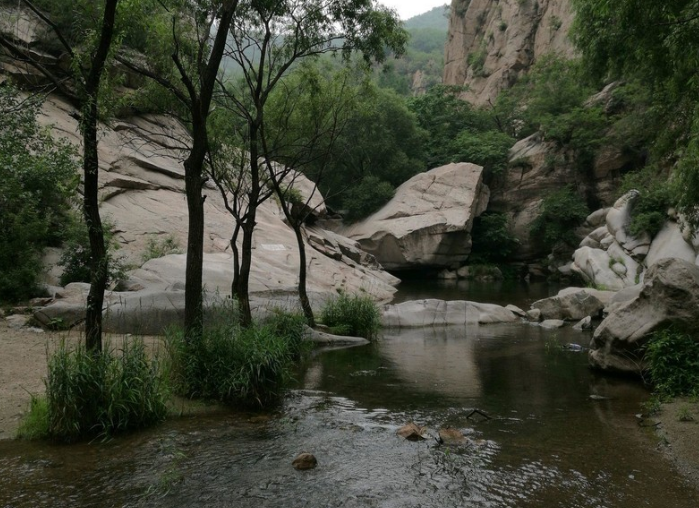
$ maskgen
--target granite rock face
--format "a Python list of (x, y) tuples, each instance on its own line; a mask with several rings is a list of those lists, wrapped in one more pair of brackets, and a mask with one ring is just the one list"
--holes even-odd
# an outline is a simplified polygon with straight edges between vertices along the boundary
[(595, 331), (589, 354), (589, 359), (592, 366), (604, 370), (625, 373), (640, 374), (644, 367), (642, 352), (649, 336), (652, 332), (674, 324), (694, 328), (699, 320), (699, 266), (677, 258), (666, 258), (659, 261), (649, 268), (642, 289), (629, 294), (630, 299), (616, 303), (608, 315)]
[(390, 270), (400, 270), (424, 267), (459, 267), (468, 257), (471, 250), (471, 230), (474, 218), (486, 210), (489, 198), (489, 189), (483, 182), (483, 167), (468, 163), (446, 165), (415, 176), (398, 188), (393, 199), (381, 209), (363, 221), (344, 230), (342, 234), (357, 241), (363, 250), (373, 255), (384, 268)]
[(468, 86), (463, 98), (477, 105), (486, 105), (489, 100), (494, 101), (500, 91), (509, 87), (533, 65), (543, 55), (554, 53), (568, 57), (574, 56), (574, 48), (567, 35), (573, 19), (571, 0), (504, 1), (492, 0), (453, 0), (452, 4), (447, 42), (445, 48), (445, 65), (443, 82), (449, 85)]

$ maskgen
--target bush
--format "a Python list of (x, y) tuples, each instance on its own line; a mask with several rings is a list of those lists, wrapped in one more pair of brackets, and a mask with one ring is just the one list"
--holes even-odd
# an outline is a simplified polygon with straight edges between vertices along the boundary
[(37, 124), (36, 117), (40, 103), (33, 98), (23, 99), (15, 89), (0, 85), (0, 114), (3, 120), (0, 126), (0, 166), (2, 173), (0, 180), (0, 301), (19, 301), (36, 295), (38, 278), (42, 268), (40, 260), (44, 247), (59, 245), (63, 238), (63, 233), (70, 221), (69, 202), (75, 191), (79, 182), (75, 152), (68, 144), (53, 140), (48, 133)]
[(557, 242), (563, 242), (571, 246), (575, 246), (578, 240), (574, 233), (575, 228), (581, 225), (589, 214), (588, 207), (580, 196), (570, 186), (554, 192), (544, 198), (540, 206), (540, 214), (533, 222), (530, 230), (531, 234), (549, 248), (553, 247)]
[(472, 233), (473, 244), (470, 259), (471, 262), (480, 263), (490, 263), (507, 261), (516, 251), (519, 246), (519, 240), (510, 232), (509, 225), (509, 220), (506, 214), (500, 213), (488, 213), (475, 218)]
[[(91, 252), (87, 228), (84, 222), (76, 218), (67, 229), (63, 253), (58, 264), (64, 268), (60, 278), (60, 284), (64, 286), (73, 282), (91, 282), (90, 275)], [(108, 271), (108, 283), (118, 283), (126, 278), (126, 268), (122, 257), (115, 256), (114, 251), (118, 248), (118, 244), (114, 241), (114, 225), (107, 220), (103, 220), (104, 239), (107, 247)]]
[(634, 189), (639, 190), (639, 195), (633, 205), (631, 223), (628, 230), (632, 235), (637, 236), (645, 232), (653, 236), (657, 234), (667, 220), (667, 211), (673, 204), (673, 190), (665, 175), (658, 171), (655, 167), (647, 166), (641, 170), (625, 175), (621, 188), (622, 194)]
[(346, 211), (345, 217), (349, 221), (355, 221), (366, 217), (377, 210), (386, 203), (393, 197), (395, 192), (390, 183), (382, 181), (377, 177), (373, 176), (369, 176), (362, 179), (361, 183), (356, 187), (350, 190), (343, 199), (343, 207)]
[(508, 162), (508, 157), (509, 151), (515, 142), (513, 138), (506, 134), (495, 130), (490, 130), (484, 132), (468, 131), (464, 131), (456, 138), (452, 144), (452, 150), (455, 161), (469, 162), (483, 166), (488, 177), (499, 175), (506, 169)]
[(651, 337), (646, 350), (645, 355), (651, 379), (656, 391), (662, 396), (699, 395), (699, 341), (690, 335), (673, 329), (655, 332)]
[(48, 424), (48, 435), (59, 440), (70, 441), (89, 436), (106, 437), (116, 433), (146, 427), (164, 419), (167, 413), (166, 403), (168, 391), (157, 361), (149, 359), (142, 340), (125, 341), (122, 349), (118, 354), (108, 347), (100, 354), (89, 352), (81, 345), (74, 350), (68, 350), (64, 342), (49, 359), (46, 383), (46, 393)]
[(337, 334), (363, 337), (371, 340), (376, 338), (381, 326), (381, 317), (379, 309), (371, 298), (366, 295), (348, 295), (344, 293), (326, 304), (322, 310), (321, 317), (322, 323), (329, 327)]
[(197, 341), (187, 341), (181, 329), (171, 329), (166, 334), (173, 390), (182, 396), (214, 400), (229, 404), (238, 404), (261, 407), (278, 400), (283, 393), (284, 385), (290, 376), (290, 370), (294, 360), (301, 356), (304, 316), (278, 313), (264, 323), (245, 328), (239, 327), (233, 303), (217, 307), (214, 317), (209, 317), (201, 339)]
[(148, 239), (147, 243), (146, 250), (142, 255), (142, 262), (144, 263), (152, 259), (160, 258), (170, 254), (181, 254), (182, 252), (177, 239), (171, 234), (161, 240), (152, 237)]

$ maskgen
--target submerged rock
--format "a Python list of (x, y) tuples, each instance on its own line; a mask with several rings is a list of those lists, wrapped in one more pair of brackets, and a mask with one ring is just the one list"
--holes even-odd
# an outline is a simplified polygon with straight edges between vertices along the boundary
[(462, 445), (468, 443), (468, 440), (461, 430), (449, 427), (439, 429), (439, 437), (442, 443), (448, 445)]
[(615, 292), (609, 291), (604, 291), (588, 288), (578, 288), (573, 287), (563, 289), (556, 296), (536, 301), (532, 305), (532, 309), (540, 309), (542, 318), (547, 319), (580, 320), (588, 316), (594, 316), (600, 313), (613, 296)]
[(410, 422), (398, 429), (396, 432), (397, 435), (409, 441), (419, 441), (427, 439), (429, 436), (425, 427), (421, 427), (412, 422)]
[(296, 469), (300, 471), (314, 469), (318, 463), (316, 457), (310, 453), (302, 452), (296, 457), (292, 463), (292, 466)]

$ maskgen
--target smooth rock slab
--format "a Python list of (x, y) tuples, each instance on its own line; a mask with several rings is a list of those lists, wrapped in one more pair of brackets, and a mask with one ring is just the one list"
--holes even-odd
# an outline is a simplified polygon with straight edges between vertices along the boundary
[(463, 301), (448, 301), (433, 299), (427, 299), (404, 302), (397, 305), (385, 305), (381, 323), (386, 327), (404, 327), (408, 328), (421, 327), (434, 327), (456, 325), (479, 324), (487, 324), (513, 322), (518, 319), (514, 312), (498, 305)]

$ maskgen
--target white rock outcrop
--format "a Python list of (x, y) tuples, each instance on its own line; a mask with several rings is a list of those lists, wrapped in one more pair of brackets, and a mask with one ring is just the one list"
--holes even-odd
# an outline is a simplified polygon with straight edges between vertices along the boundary
[(488, 324), (514, 322), (518, 320), (518, 316), (510, 310), (498, 305), (465, 301), (448, 301), (433, 299), (406, 301), (399, 304), (384, 306), (382, 321), (383, 326), (393, 328), (442, 327), (442, 326)]
[(664, 258), (648, 269), (645, 282), (639, 291), (633, 290), (609, 308), (610, 312), (595, 331), (589, 354), (589, 359), (592, 366), (607, 371), (641, 374), (645, 366), (643, 358), (643, 349), (650, 335), (653, 331), (673, 325), (678, 325), (694, 329), (699, 321), (699, 268), (695, 264), (676, 258)]
[(363, 221), (342, 231), (344, 235), (357, 241), (364, 250), (373, 255), (385, 269), (397, 270), (421, 267), (459, 267), (468, 257), (471, 250), (471, 230), (474, 218), (485, 212), (489, 197), (488, 187), (483, 183), (483, 167), (468, 163), (446, 165), (415, 176), (400, 186), (391, 201), (378, 211)]

